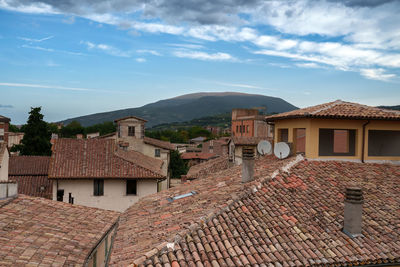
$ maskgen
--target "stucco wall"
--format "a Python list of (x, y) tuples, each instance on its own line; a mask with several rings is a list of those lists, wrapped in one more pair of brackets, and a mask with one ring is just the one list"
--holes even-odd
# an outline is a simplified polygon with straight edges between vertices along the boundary
[[(118, 211), (123, 212), (130, 206), (138, 201), (142, 197), (157, 192), (157, 180), (137, 180), (137, 195), (126, 195), (126, 180), (120, 179), (104, 179), (104, 196), (93, 196), (93, 179), (74, 179), (64, 180), (58, 179), (58, 189), (64, 189), (64, 197), (63, 201), (68, 203), (69, 197), (69, 193), (72, 193), (72, 197), (74, 198), (74, 204), (77, 204), (86, 206)], [(53, 200), (57, 200), (57, 181), (53, 181)]]
[[(288, 129), (288, 142), (293, 143), (293, 147), (296, 147), (295, 128), (305, 128), (305, 139), (306, 157), (312, 159), (320, 158), (321, 159), (332, 159), (336, 158), (338, 159), (361, 160), (362, 148), (362, 141), (363, 125), (367, 123), (367, 120), (350, 120), (328, 119), (289, 119), (285, 120), (279, 120), (275, 122), (275, 131), (274, 142), (278, 142), (278, 135), (279, 129)], [(355, 152), (355, 156), (319, 156), (319, 128), (332, 129), (351, 129), (356, 130)], [(370, 122), (365, 128), (365, 143), (364, 158), (366, 161), (371, 160), (390, 160), (399, 161), (400, 157), (368, 157), (368, 130), (400, 130), (400, 123), (397, 121), (380, 121), (376, 120)]]
[(0, 181), (6, 181), (8, 180), (8, 176), (9, 160), (9, 154), (6, 148), (2, 157), (1, 159), (0, 157), (1, 162), (0, 163)]

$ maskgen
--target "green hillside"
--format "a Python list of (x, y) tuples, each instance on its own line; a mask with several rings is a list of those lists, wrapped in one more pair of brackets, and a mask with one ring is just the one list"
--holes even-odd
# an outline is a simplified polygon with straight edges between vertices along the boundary
[(293, 110), (298, 108), (293, 105), (280, 98), (261, 95), (234, 93), (200, 93), (185, 95), (152, 103), (138, 108), (133, 108), (93, 114), (69, 119), (62, 121), (65, 125), (75, 120), (79, 122), (84, 126), (88, 126), (109, 121), (113, 121), (118, 118), (129, 116), (136, 116), (148, 120), (147, 127), (151, 127), (157, 125), (165, 123), (189, 121), (193, 119), (211, 116), (218, 114), (230, 113), (233, 108), (251, 108), (258, 107), (265, 108), (263, 112), (272, 113), (278, 113)]

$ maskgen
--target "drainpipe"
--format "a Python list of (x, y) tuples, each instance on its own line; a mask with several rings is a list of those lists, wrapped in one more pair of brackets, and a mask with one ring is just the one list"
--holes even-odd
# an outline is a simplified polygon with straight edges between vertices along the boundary
[(365, 130), (366, 126), (370, 123), (370, 120), (367, 121), (367, 122), (363, 124), (362, 140), (362, 152), (361, 159), (362, 163), (365, 163), (365, 155), (364, 157), (365, 151)]

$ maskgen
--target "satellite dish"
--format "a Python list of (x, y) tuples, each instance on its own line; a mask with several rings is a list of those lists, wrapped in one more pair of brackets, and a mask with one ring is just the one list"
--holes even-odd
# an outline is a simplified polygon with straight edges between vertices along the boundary
[(282, 159), (286, 158), (290, 155), (291, 149), (288, 143), (282, 142), (278, 142), (280, 143), (275, 144), (274, 151), (275, 156), (280, 159)]
[(259, 154), (263, 155), (270, 154), (272, 150), (272, 146), (270, 142), (266, 140), (262, 140), (258, 143), (257, 148), (257, 152), (258, 150)]

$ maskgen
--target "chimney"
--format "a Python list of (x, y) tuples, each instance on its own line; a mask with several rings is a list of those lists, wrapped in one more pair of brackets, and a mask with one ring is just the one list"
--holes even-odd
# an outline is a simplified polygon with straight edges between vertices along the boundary
[(344, 202), (344, 223), (343, 232), (352, 238), (358, 236), (362, 236), (361, 231), (362, 233), (362, 206), (364, 202), (363, 197), (362, 189), (358, 187), (347, 187), (346, 190), (346, 194)]
[(243, 147), (242, 152), (242, 183), (246, 183), (254, 180), (254, 160), (255, 156), (254, 149), (253, 147)]

